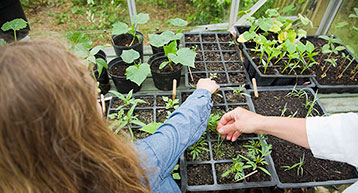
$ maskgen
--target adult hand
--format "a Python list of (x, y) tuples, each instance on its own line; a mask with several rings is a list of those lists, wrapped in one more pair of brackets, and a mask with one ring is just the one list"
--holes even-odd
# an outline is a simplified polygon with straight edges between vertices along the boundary
[(218, 133), (222, 135), (222, 137), (228, 139), (226, 140), (236, 141), (239, 136), (243, 133), (258, 133), (258, 130), (263, 122), (265, 117), (261, 115), (251, 112), (243, 108), (239, 107), (237, 107), (237, 108), (225, 114), (221, 119), (218, 124), (217, 129)]
[(199, 79), (199, 80), (196, 87), (198, 89), (205, 89), (207, 90), (212, 94), (218, 91), (220, 87), (215, 81), (208, 78), (204, 78), (206, 79)]

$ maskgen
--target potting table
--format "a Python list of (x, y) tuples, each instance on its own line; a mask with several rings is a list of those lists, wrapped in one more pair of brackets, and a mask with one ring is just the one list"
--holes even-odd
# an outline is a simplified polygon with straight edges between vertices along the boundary
[[(358, 93), (347, 93), (339, 94), (333, 93), (335, 94), (318, 94), (320, 100), (326, 110), (329, 114), (349, 112), (358, 112)], [(158, 92), (159, 90), (155, 88), (153, 80), (151, 74), (144, 82), (141, 89), (138, 93), (145, 93)], [(103, 50), (106, 53), (108, 62), (117, 56), (116, 55), (112, 47), (107, 47)], [(148, 61), (152, 53), (150, 46), (144, 46), (144, 62)], [(185, 87), (185, 83), (184, 74), (182, 74), (180, 84), (177, 90), (186, 90), (189, 89)], [(111, 90), (116, 88), (111, 80)]]

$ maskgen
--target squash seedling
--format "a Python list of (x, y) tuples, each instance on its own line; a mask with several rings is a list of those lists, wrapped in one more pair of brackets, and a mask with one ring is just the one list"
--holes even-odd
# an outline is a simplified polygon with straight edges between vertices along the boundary
[(179, 164), (176, 164), (174, 168), (171, 172), (170, 174), (171, 174), (174, 180), (180, 180), (181, 178), (179, 172)]
[(128, 46), (129, 48), (133, 44), (136, 38), (137, 38), (139, 42), (144, 38), (140, 35), (138, 35), (136, 34), (137, 30), (139, 24), (145, 24), (149, 19), (149, 14), (142, 13), (138, 13), (140, 14), (134, 15), (131, 18), (132, 23), (131, 27), (128, 27), (128, 25), (126, 23), (120, 22), (113, 24), (112, 35), (119, 35), (128, 33), (132, 35), (133, 37), (132, 41), (131, 42)]
[(164, 50), (165, 56), (167, 56), (169, 61), (164, 62), (160, 64), (159, 69), (163, 69), (166, 65), (170, 65), (169, 66), (172, 71), (174, 71), (173, 66), (172, 68), (172, 63), (181, 64), (184, 66), (187, 66), (195, 68), (194, 61), (195, 63), (195, 57), (197, 53), (194, 51), (188, 48), (180, 48), (178, 51), (177, 47), (177, 43), (178, 42), (174, 41), (173, 42), (166, 46), (164, 46)]
[[(341, 40), (336, 39), (332, 36), (326, 36), (322, 35), (318, 37), (320, 38), (328, 41), (328, 43), (323, 46), (322, 49), (323, 56), (325, 54), (329, 54), (327, 58), (323, 61), (325, 61), (330, 64), (324, 71), (325, 65), (324, 67), (323, 65), (321, 69), (325, 72), (323, 72), (321, 76), (321, 78), (325, 78), (326, 76), (326, 74), (331, 67), (331, 66), (336, 67), (337, 65), (336, 61), (338, 60), (336, 59), (332, 59), (331, 56), (333, 53), (338, 56), (340, 50), (341, 51), (345, 50), (345, 46), (339, 46), (342, 45), (343, 44)], [(336, 44), (335, 43), (340, 45), (338, 46), (333, 45)]]
[(128, 67), (127, 66), (126, 73), (126, 79), (131, 81), (135, 83), (139, 86), (141, 85), (150, 73), (150, 65), (147, 63), (142, 63), (140, 60), (137, 65), (137, 62), (140, 56), (140, 54), (136, 51), (132, 49), (128, 50), (123, 50), (121, 57), (123, 61), (129, 64), (133, 64), (131, 63), (135, 64)]
[(23, 29), (27, 27), (27, 23), (24, 19), (20, 18), (18, 18), (7, 22), (2, 25), (1, 30), (5, 32), (6, 31), (13, 30), (14, 34), (14, 40), (17, 41), (17, 38), (16, 31)]
[(303, 176), (303, 174), (304, 170), (303, 167), (305, 155), (304, 153), (302, 157), (301, 157), (299, 162), (294, 164), (291, 166), (282, 166), (280, 167), (286, 169), (283, 171), (288, 171), (297, 167), (297, 176)]

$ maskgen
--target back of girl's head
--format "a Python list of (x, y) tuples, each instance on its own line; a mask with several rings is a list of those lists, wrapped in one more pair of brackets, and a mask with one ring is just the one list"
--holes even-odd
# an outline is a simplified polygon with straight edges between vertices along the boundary
[(0, 49), (0, 179), (0, 192), (67, 192), (71, 193), (84, 192), (149, 192), (149, 185), (144, 173), (139, 164), (137, 156), (132, 146), (120, 137), (113, 134), (108, 128), (97, 111), (96, 107), (95, 84), (88, 72), (79, 59), (58, 45), (38, 41), (13, 44)]

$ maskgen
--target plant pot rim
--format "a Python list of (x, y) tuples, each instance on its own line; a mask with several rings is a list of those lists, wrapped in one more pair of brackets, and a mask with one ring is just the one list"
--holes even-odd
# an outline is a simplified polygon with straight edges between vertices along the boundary
[(111, 72), (111, 68), (116, 65), (122, 65), (121, 62), (125, 63), (124, 62), (120, 57), (118, 57), (113, 59), (108, 63), (108, 71), (107, 69), (108, 74), (112, 77), (124, 79), (126, 79), (126, 76), (121, 76), (112, 74)]
[[(132, 35), (128, 33), (123, 33), (125, 34), (116, 35), (112, 35), (111, 40), (111, 42), (112, 46), (120, 49), (131, 49), (140, 44), (143, 43), (144, 39), (144, 38), (136, 44), (134, 44), (131, 46), (124, 46), (116, 45), (114, 42), (115, 39), (121, 37), (119, 36), (128, 35), (132, 36)], [(137, 31), (136, 30), (136, 34), (138, 34), (142, 36), (143, 38), (143, 34), (141, 32)]]

